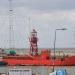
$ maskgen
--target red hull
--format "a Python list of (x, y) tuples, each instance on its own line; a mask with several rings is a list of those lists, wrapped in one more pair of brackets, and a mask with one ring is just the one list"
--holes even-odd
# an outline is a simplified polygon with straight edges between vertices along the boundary
[(48, 58), (50, 59), (41, 59), (38, 55), (38, 57), (31, 56), (33, 57), (27, 56), (8, 56), (4, 58), (3, 61), (7, 63), (9, 65), (48, 65), (46, 66), (50, 65), (54, 65), (53, 64), (57, 66), (71, 66), (75, 65), (75, 56), (69, 56), (71, 57), (68, 56), (67, 58), (67, 56), (63, 58), (63, 60), (59, 58), (56, 58), (55, 60)]
[(2, 58), (1, 62), (7, 63), (7, 65), (48, 65), (46, 66), (50, 65), (63, 66), (67, 66), (65, 65), (70, 66), (75, 65), (75, 56), (64, 56), (62, 59), (61, 56), (56, 57), (55, 60), (53, 59), (52, 58), (49, 51), (45, 50), (42, 50), (41, 54), (33, 56), (31, 55), (23, 55), (25, 56), (19, 55), (7, 55)]

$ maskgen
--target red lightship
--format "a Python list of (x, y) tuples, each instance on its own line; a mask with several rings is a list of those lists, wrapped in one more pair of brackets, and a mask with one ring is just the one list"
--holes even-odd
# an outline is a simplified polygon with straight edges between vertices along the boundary
[(12, 54), (4, 56), (3, 56), (1, 61), (0, 61), (2, 64), (3, 65), (43, 65), (50, 66), (54, 65), (59, 66), (71, 66), (75, 65), (75, 56), (68, 56), (64, 55), (63, 57), (59, 56), (58, 58), (56, 55), (55, 60), (51, 55), (51, 51), (47, 50), (41, 50), (41, 53), (38, 52), (38, 48), (37, 41), (38, 43), (37, 33), (35, 29), (33, 29), (33, 32), (32, 30), (31, 35), (29, 39), (30, 45), (30, 51), (29, 55), (15, 55), (17, 54), (11, 55)]

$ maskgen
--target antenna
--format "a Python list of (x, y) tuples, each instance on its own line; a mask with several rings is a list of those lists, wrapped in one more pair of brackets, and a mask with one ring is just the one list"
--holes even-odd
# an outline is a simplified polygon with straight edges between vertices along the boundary
[(12, 4), (12, 0), (9, 0), (9, 48), (12, 49), (14, 48), (14, 37), (13, 24), (13, 11)]

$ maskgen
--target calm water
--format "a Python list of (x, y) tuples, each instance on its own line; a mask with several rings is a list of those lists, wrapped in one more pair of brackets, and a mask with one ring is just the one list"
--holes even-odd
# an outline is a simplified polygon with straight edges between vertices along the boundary
[[(48, 74), (52, 72), (52, 67), (50, 66), (18, 66), (15, 68), (31, 68), (32, 70), (33, 75), (34, 74), (37, 73), (41, 75), (50, 75)], [(63, 67), (58, 67), (60, 66), (54, 68), (57, 69), (62, 68), (66, 69), (69, 75), (75, 75), (75, 66), (69, 66), (65, 67), (67, 66)], [(0, 67), (0, 73), (8, 73), (9, 69), (13, 68), (15, 67), (9, 66), (7, 67)]]

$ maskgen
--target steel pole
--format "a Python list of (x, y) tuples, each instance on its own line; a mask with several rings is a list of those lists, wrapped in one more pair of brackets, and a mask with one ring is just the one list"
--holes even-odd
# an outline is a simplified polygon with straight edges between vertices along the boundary
[(54, 52), (53, 63), (53, 70), (54, 72), (55, 64), (55, 55), (56, 57), (55, 53), (56, 43), (56, 29), (55, 31), (55, 35), (54, 38), (55, 36), (54, 41)]

